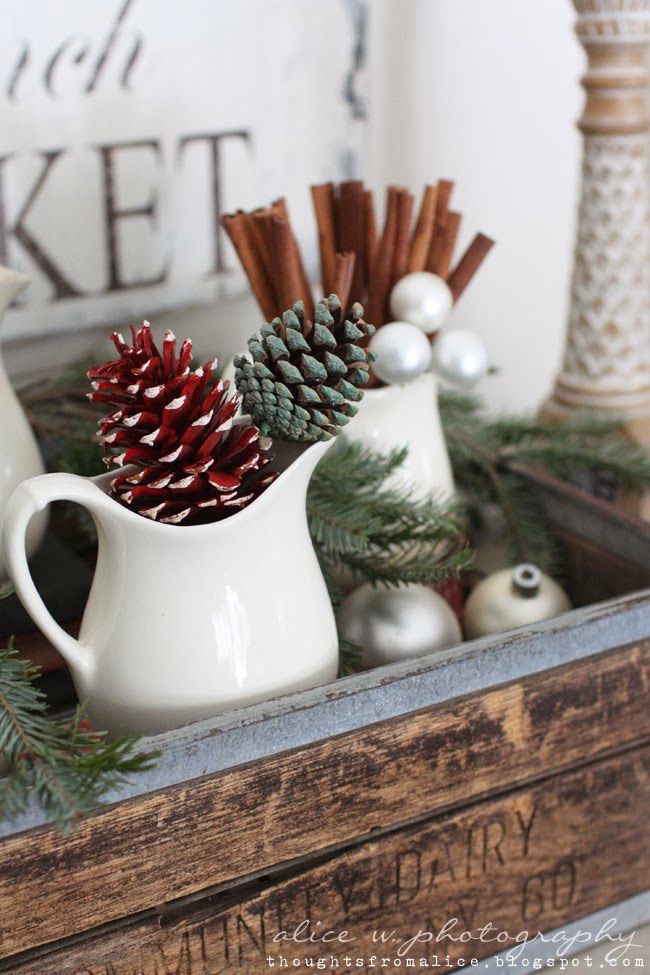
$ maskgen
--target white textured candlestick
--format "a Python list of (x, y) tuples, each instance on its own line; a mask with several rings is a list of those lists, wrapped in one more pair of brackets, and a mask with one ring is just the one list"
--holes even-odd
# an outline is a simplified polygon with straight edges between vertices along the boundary
[(565, 357), (553, 394), (543, 407), (545, 415), (565, 415), (575, 408), (591, 408), (624, 416), (633, 435), (650, 447), (650, 219), (648, 171), (648, 136), (646, 51), (650, 44), (650, 0), (572, 0), (579, 15), (576, 32), (587, 53), (588, 67), (582, 82), (587, 94), (584, 113), (578, 124), (584, 136), (582, 187)]

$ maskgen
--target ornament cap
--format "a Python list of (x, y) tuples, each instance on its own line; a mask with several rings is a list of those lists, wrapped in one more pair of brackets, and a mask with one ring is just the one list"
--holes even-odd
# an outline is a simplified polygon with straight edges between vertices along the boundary
[(539, 592), (542, 579), (542, 575), (538, 567), (531, 563), (521, 563), (514, 568), (512, 574), (512, 583), (513, 591), (518, 595), (525, 598), (531, 598), (537, 596)]

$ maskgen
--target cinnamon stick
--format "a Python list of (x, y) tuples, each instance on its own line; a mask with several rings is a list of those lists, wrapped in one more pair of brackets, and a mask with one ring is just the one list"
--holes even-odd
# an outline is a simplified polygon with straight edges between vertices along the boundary
[(454, 185), (452, 181), (440, 180), (438, 184), (433, 234), (425, 269), (437, 274), (444, 242), (449, 202)]
[(434, 185), (426, 185), (424, 191), (416, 225), (411, 246), (408, 264), (408, 271), (412, 272), (425, 270), (433, 234), (438, 191), (438, 187)]
[(383, 233), (378, 245), (369, 285), (369, 295), (368, 306), (366, 310), (366, 320), (378, 328), (386, 322), (386, 307), (391, 284), (393, 260), (397, 228), (397, 209), (400, 190), (394, 186), (388, 188), (386, 214)]
[(462, 216), (459, 212), (453, 211), (448, 211), (444, 231), (444, 236), (440, 248), (437, 270), (437, 274), (446, 281), (448, 276), (460, 227)]
[(398, 196), (397, 209), (397, 222), (391, 281), (391, 287), (407, 273), (411, 239), (411, 222), (414, 203), (414, 195), (404, 188)]
[(356, 259), (355, 253), (351, 251), (341, 253), (337, 253), (336, 258), (333, 288), (333, 293), (338, 296), (344, 314), (348, 311), (352, 294), (352, 300), (357, 300), (351, 290), (354, 278)]
[(366, 245), (364, 219), (364, 191), (363, 182), (358, 180), (348, 180), (341, 183), (339, 189), (339, 221), (337, 241), (337, 249), (339, 253), (352, 252), (356, 257), (353, 277), (351, 283), (351, 295), (353, 300), (360, 300), (362, 296), (362, 285), (367, 273), (366, 266)]
[(336, 244), (334, 195), (334, 188), (332, 183), (311, 186), (312, 198), (318, 229), (321, 270), (321, 286), (324, 294), (327, 295), (332, 292), (337, 249)]
[(270, 321), (276, 313), (276, 297), (272, 280), (259, 254), (256, 242), (249, 232), (248, 226), (247, 215), (241, 211), (235, 214), (224, 214), (221, 218), (221, 223), (229, 237), (237, 253), (243, 268), (247, 276), (254, 295), (266, 320)]
[(306, 317), (313, 321), (314, 311), (314, 306), (310, 282), (305, 270), (301, 252), (292, 229), (288, 210), (285, 198), (280, 198), (272, 204), (272, 210), (286, 222), (289, 227), (293, 244), (293, 261), (297, 267), (301, 282), (301, 293)]
[(340, 245), (341, 227), (341, 202), (339, 185), (335, 184), (333, 194), (332, 200), (334, 228), (336, 247), (337, 252), (341, 251)]
[(377, 234), (376, 219), (374, 203), (374, 196), (372, 190), (366, 190), (364, 194), (365, 222), (366, 254), (366, 277), (363, 284), (364, 292), (364, 300), (368, 295), (370, 273), (376, 259), (377, 241)]
[(255, 243), (260, 260), (264, 263), (269, 274), (273, 277), (274, 271), (273, 256), (273, 241), (271, 223), (274, 215), (270, 208), (258, 208), (245, 216), (249, 232)]
[(475, 237), (455, 267), (448, 276), (447, 283), (452, 293), (455, 303), (457, 301), (479, 268), (487, 254), (494, 244), (493, 240), (480, 232)]
[(304, 293), (304, 283), (296, 256), (295, 241), (289, 223), (281, 216), (275, 214), (270, 217), (273, 248), (274, 273), (278, 282), (277, 287), (281, 306), (278, 312), (281, 316), (283, 311), (290, 308), (299, 300), (304, 301), (310, 297)]

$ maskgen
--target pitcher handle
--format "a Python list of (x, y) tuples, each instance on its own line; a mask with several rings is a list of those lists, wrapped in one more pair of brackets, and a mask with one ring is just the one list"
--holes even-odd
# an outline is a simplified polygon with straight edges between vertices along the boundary
[(33, 581), (28, 565), (25, 545), (27, 526), (32, 516), (54, 501), (65, 500), (78, 503), (86, 507), (96, 518), (99, 528), (110, 514), (113, 503), (88, 479), (70, 473), (48, 473), (24, 481), (17, 487), (6, 506), (2, 524), (2, 547), (5, 563), (18, 595), (32, 619), (69, 664), (82, 670), (89, 676), (93, 668), (94, 660), (91, 649), (68, 634), (54, 619), (45, 605)]

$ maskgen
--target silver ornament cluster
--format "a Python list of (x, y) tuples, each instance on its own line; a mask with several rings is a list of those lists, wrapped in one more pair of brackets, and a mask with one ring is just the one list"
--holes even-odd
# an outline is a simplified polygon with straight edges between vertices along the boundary
[[(427, 271), (418, 271), (406, 275), (395, 284), (389, 297), (389, 307), (396, 320), (378, 330), (370, 346), (378, 357), (373, 369), (378, 378), (388, 384), (403, 384), (411, 382), (429, 368), (440, 378), (452, 385), (465, 390), (474, 386), (487, 374), (489, 365), (487, 350), (482, 340), (476, 333), (462, 329), (444, 330), (452, 310), (454, 301), (450, 288), (440, 276)], [(417, 330), (424, 337), (434, 341), (427, 365), (424, 347), (417, 337)], [(408, 324), (411, 330), (404, 328)]]
[(419, 656), (461, 643), (462, 637), (460, 624), (448, 603), (437, 593), (424, 585), (410, 584), (389, 588), (365, 584), (346, 597), (339, 608), (337, 619), (340, 634), (362, 648), (361, 664), (365, 669)]

